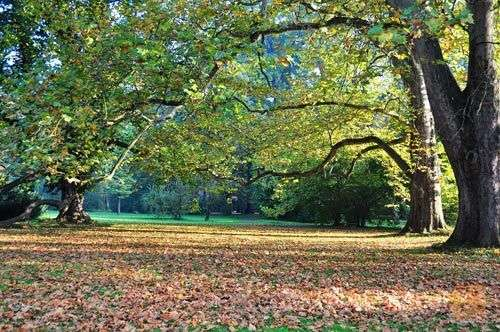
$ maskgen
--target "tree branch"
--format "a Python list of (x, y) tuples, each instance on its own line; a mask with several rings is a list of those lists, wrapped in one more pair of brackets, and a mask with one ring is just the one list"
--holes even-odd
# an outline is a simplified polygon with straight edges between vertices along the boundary
[(342, 25), (353, 27), (361, 29), (373, 25), (372, 23), (363, 19), (355, 17), (340, 16), (336, 16), (322, 22), (300, 22), (284, 25), (271, 27), (266, 29), (258, 30), (251, 33), (249, 37), (251, 41), (255, 41), (261, 36), (267, 35), (284, 33), (286, 32), (297, 31), (316, 30), (321, 28)]
[[(412, 174), (410, 165), (393, 149), (389, 146), (392, 145), (402, 143), (405, 141), (406, 137), (404, 135), (403, 137), (395, 139), (391, 141), (385, 143), (392, 151), (389, 153), (386, 148), (379, 144), (372, 145), (365, 148), (358, 152), (356, 156), (351, 162), (351, 164), (348, 170), (345, 174), (345, 177), (350, 177), (358, 160), (365, 154), (372, 151), (379, 149), (383, 149), (396, 163), (400, 168), (406, 176), (411, 177)], [(394, 157), (395, 155), (399, 156), (395, 159)]]
[(44, 205), (48, 205), (60, 208), (62, 203), (60, 201), (54, 200), (36, 200), (28, 205), (25, 210), (24, 212), (17, 216), (9, 219), (4, 220), (0, 220), (0, 227), (8, 227), (17, 222), (23, 221), (31, 217), (32, 214), (35, 209), (39, 206)]
[(371, 145), (366, 148), (362, 149), (352, 160), (347, 172), (344, 175), (345, 178), (349, 178), (351, 175), (358, 160), (365, 154), (371, 151), (376, 150), (380, 148), (378, 145)]
[[(275, 176), (285, 178), (294, 178), (311, 176), (320, 172), (327, 164), (333, 160), (340, 148), (347, 146), (374, 143), (386, 152), (398, 165), (403, 171), (407, 175), (411, 174), (411, 166), (390, 146), (391, 142), (386, 142), (375, 136), (366, 136), (368, 137), (354, 138), (350, 138), (344, 139), (332, 145), (329, 152), (321, 162), (317, 166), (305, 171), (300, 171), (280, 172), (269, 170), (261, 172), (247, 182), (246, 186), (266, 176)], [(405, 138), (401, 138), (396, 140), (398, 142)]]
[[(257, 30), (249, 33), (247, 32), (232, 32), (231, 34), (236, 37), (248, 37), (253, 43), (261, 36), (276, 34), (295, 31), (317, 30), (318, 29), (336, 26), (343, 26), (352, 27), (363, 31), (377, 23), (357, 17), (352, 17), (341, 15), (337, 15), (323, 21), (311, 22), (295, 22), (287, 24), (274, 26), (260, 30)], [(383, 27), (387, 28), (390, 27), (399, 27), (399, 24), (392, 22), (383, 23)]]
[(262, 64), (261, 54), (258, 50), (257, 52), (259, 68), (260, 71), (263, 76), (264, 77), (269, 88), (273, 88), (272, 87), (271, 81), (269, 77), (265, 71)]
[(28, 182), (35, 179), (36, 178), (38, 174), (34, 172), (28, 172), (28, 173), (0, 187), (0, 195), (4, 194), (18, 186), (26, 182)]
[(337, 106), (360, 110), (368, 111), (372, 112), (386, 115), (395, 119), (399, 122), (405, 124), (409, 123), (397, 114), (389, 112), (386, 109), (388, 103), (393, 100), (389, 100), (384, 107), (375, 107), (368, 105), (348, 103), (349, 102), (325, 101), (311, 102), (278, 106), (273, 108), (267, 109), (253, 109), (246, 104), (241, 98), (234, 96), (234, 99), (244, 107), (248, 112), (255, 113), (266, 114), (271, 111), (292, 110), (318, 106)]
[(126, 159), (128, 155), (132, 149), (143, 136), (143, 135), (156, 123), (152, 122), (146, 126), (129, 144), (122, 153), (118, 160), (114, 165), (109, 174), (95, 178), (87, 180), (82, 182), (83, 185), (87, 184), (96, 183), (105, 180), (111, 180), (114, 176), (119, 168), (120, 168)]
[(168, 100), (161, 98), (148, 98), (150, 99), (138, 101), (133, 103), (127, 108), (122, 111), (119, 115), (112, 119), (106, 122), (106, 126), (109, 127), (113, 126), (123, 120), (132, 112), (142, 107), (149, 105), (157, 105), (171, 107), (175, 107), (182, 106), (185, 101), (183, 100)]

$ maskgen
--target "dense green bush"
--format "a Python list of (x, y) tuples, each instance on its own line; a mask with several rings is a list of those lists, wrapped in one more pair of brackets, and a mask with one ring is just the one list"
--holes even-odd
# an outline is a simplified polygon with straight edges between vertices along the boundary
[(274, 200), (272, 204), (263, 208), (264, 213), (268, 216), (307, 222), (312, 221), (321, 223), (338, 225), (342, 224), (364, 226), (367, 222), (380, 216), (392, 215), (393, 211), (390, 206), (398, 201), (393, 192), (382, 164), (374, 159), (369, 159), (358, 164), (353, 174), (349, 177), (330, 175), (320, 175), (313, 177), (289, 181), (279, 184), (275, 190)]
[(142, 200), (145, 208), (151, 213), (161, 216), (169, 214), (175, 218), (180, 219), (183, 214), (189, 212), (193, 204), (194, 197), (193, 188), (177, 180), (173, 180), (164, 186), (152, 185), (149, 187), (147, 192), (143, 195)]

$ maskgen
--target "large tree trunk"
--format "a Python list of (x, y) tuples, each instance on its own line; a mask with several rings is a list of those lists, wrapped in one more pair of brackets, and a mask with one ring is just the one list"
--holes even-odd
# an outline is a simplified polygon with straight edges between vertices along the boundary
[(66, 224), (87, 224), (91, 223), (91, 219), (89, 215), (85, 212), (83, 207), (84, 197), (84, 190), (79, 186), (75, 183), (65, 179), (61, 181), (60, 190), (61, 188), (61, 201), (60, 206), (59, 213), (56, 219), (58, 222)]
[(442, 208), (439, 182), (430, 171), (417, 171), (413, 175), (411, 182), (410, 195), (411, 205), (410, 214), (407, 223), (403, 229), (403, 233), (419, 233), (430, 232), (446, 228)]
[(422, 72), (418, 66), (411, 65), (411, 70), (408, 77), (406, 75), (404, 80), (410, 91), (414, 118), (410, 146), (413, 167), (414, 167), (410, 183), (410, 204), (411, 208), (409, 218), (402, 232), (420, 233), (429, 232), (445, 228), (446, 224), (444, 218), (441, 199), (440, 171), (439, 160), (436, 149), (436, 138), (434, 120), (428, 98)]
[(495, 70), (493, 48), (494, 42), (493, 1), (487, 0), (469, 1), (469, 6), (474, 17), (474, 22), (469, 29), (469, 70), (467, 88), (461, 91), (449, 68), (444, 61), (438, 41), (431, 37), (422, 37), (414, 41), (413, 56), (417, 65), (421, 67), (436, 123), (436, 127), (441, 138), (455, 175), (459, 193), (459, 215), (456, 227), (448, 242), (453, 245), (500, 246), (499, 226), (500, 220), (500, 177), (499, 162), (500, 133), (499, 126), (500, 100), (499, 84)]
[[(494, 171), (492, 167), (496, 167), (498, 156), (494, 156), (490, 153), (485, 154), (476, 156), (471, 160), (471, 156), (463, 156), (464, 159), (455, 161), (454, 171), (456, 175), (459, 194), (459, 212), (457, 224), (452, 235), (447, 243), (454, 245), (461, 244), (467, 244), (481, 246), (499, 246), (499, 222), (498, 203), (499, 197), (498, 182), (498, 170)], [(495, 178), (497, 179), (497, 183), (492, 183)]]
[(500, 167), (499, 163), (500, 149), (500, 84), (495, 68), (494, 55), (495, 32), (494, 9), (494, 2), (485, 0), (469, 1), (469, 7), (473, 13), (474, 23), (469, 30), (469, 54), (468, 83), (465, 93), (467, 97), (466, 112), (464, 122), (468, 128), (462, 137), (462, 146), (466, 148), (461, 150), (461, 156), (455, 160), (456, 165), (454, 169), (459, 191), (459, 218), (455, 229), (449, 241), (452, 244), (467, 243), (482, 246), (500, 246), (499, 230), (500, 218)]

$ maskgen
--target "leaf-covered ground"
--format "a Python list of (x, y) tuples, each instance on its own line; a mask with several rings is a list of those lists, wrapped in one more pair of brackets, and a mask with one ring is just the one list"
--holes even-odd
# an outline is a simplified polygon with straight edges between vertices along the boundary
[(255, 329), (282, 327), (315, 330), (342, 330), (341, 326), (355, 326), (361, 330), (386, 328), (395, 329), (464, 329), (499, 330), (499, 267), (498, 252), (465, 250), (458, 252), (445, 252), (428, 249), (433, 243), (444, 241), (444, 237), (399, 237), (384, 232), (258, 227), (115, 225), (90, 229), (0, 230), (0, 331), (14, 328), (83, 329), (175, 330), (180, 329), (240, 328)]

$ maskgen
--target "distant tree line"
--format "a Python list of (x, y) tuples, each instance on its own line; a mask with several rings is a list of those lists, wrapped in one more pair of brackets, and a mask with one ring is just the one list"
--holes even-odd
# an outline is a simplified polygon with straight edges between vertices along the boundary
[[(158, 183), (153, 177), (143, 173), (134, 174), (121, 172), (117, 177), (85, 193), (85, 210), (90, 211), (104, 211), (118, 213), (147, 213), (162, 217), (182, 218), (185, 214), (202, 214), (209, 220), (211, 215), (258, 214), (264, 217), (305, 222), (321, 223), (325, 225), (340, 226), (346, 225), (363, 227), (372, 222), (388, 221), (397, 226), (402, 226), (409, 216), (410, 209), (408, 198), (387, 172), (382, 162), (375, 158), (368, 158), (360, 162), (350, 175), (339, 176), (339, 170), (349, 168), (346, 164), (341, 162), (336, 165), (337, 169), (330, 173), (294, 180), (281, 180), (274, 178), (268, 178), (249, 186), (244, 186), (236, 190), (224, 186), (224, 184), (199, 178), (181, 180), (175, 178), (163, 183)], [(452, 224), (457, 205), (456, 194), (445, 187), (444, 203), (446, 220)]]

